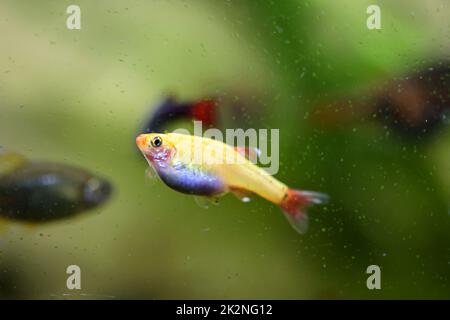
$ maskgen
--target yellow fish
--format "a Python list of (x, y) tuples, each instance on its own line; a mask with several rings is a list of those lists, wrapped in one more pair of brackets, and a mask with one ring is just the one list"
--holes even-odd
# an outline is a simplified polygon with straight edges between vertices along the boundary
[(317, 192), (295, 190), (290, 188), (247, 159), (243, 148), (235, 148), (218, 140), (176, 133), (161, 134), (157, 133), (139, 135), (136, 139), (136, 144), (150, 165), (166, 185), (180, 192), (195, 195), (211, 197), (218, 197), (230, 192), (242, 199), (246, 199), (245, 194), (254, 193), (279, 206), (295, 230), (303, 234), (307, 227), (307, 220), (306, 208), (313, 204), (321, 204), (327, 202), (328, 196)]

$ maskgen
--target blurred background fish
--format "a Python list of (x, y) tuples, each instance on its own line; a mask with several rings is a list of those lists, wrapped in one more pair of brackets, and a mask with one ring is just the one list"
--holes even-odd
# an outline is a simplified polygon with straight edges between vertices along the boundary
[(212, 99), (204, 99), (197, 101), (179, 102), (172, 96), (165, 98), (155, 107), (150, 116), (141, 133), (164, 132), (170, 125), (170, 124), (176, 120), (193, 120), (202, 121), (206, 127), (213, 125), (217, 122), (217, 103)]
[(165, 132), (178, 127), (189, 128), (193, 121), (201, 121), (204, 130), (212, 127), (219, 128), (223, 130), (227, 128), (241, 128), (245, 129), (254, 126), (261, 117), (263, 112), (262, 97), (248, 89), (245, 90), (241, 89), (222, 90), (214, 95), (209, 96), (192, 100), (181, 101), (173, 95), (169, 95), (159, 100), (155, 105), (149, 107), (150, 113), (145, 119), (146, 120), (139, 133)]
[(110, 197), (112, 190), (112, 185), (105, 179), (97, 176), (87, 170), (66, 164), (46, 162), (29, 161), (19, 154), (9, 151), (5, 151), (0, 148), (0, 218), (6, 218), (14, 221), (39, 223), (67, 218), (104, 204)]
[(448, 119), (450, 112), (450, 60), (443, 60), (428, 65), (420, 71), (407, 73), (386, 81), (382, 84), (374, 84), (350, 96), (323, 104), (315, 109), (313, 118), (316, 124), (323, 125), (333, 128), (344, 125), (348, 125), (363, 120), (377, 120), (393, 129), (396, 134), (411, 140), (423, 140), (430, 137), (445, 125), (449, 123)]

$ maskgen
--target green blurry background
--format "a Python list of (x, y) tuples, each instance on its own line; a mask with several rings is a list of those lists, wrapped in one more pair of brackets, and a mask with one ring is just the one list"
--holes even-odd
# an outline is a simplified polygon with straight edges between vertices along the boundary
[[(18, 151), (31, 158), (59, 161), (83, 166), (110, 178), (116, 187), (114, 196), (105, 206), (75, 218), (30, 229), (14, 223), (0, 234), (0, 297), (52, 299), (69, 298), (225, 298), (365, 298), (450, 298), (450, 129), (444, 129), (426, 144), (402, 140), (381, 123), (362, 121), (328, 130), (315, 127), (309, 120), (313, 106), (321, 100), (346, 95), (376, 80), (418, 70), (431, 60), (450, 56), (450, 4), (446, 1), (374, 1), (381, 7), (382, 30), (372, 32), (366, 28), (366, 9), (373, 1), (115, 1), (75, 1), (81, 8), (82, 30), (68, 30), (65, 24), (68, 1), (0, 1), (0, 144)], [(277, 178), (291, 186), (326, 192), (333, 198), (329, 206), (312, 209), (309, 233), (296, 235), (276, 206), (258, 198), (246, 205), (227, 195), (218, 207), (206, 210), (198, 207), (192, 197), (176, 193), (160, 183), (149, 184), (144, 177), (146, 162), (136, 152), (134, 136), (155, 103), (169, 91), (183, 100), (224, 93), (237, 100), (245, 98), (245, 91), (257, 96), (261, 113), (257, 122), (260, 128), (280, 128), (280, 171)], [(82, 271), (82, 291), (73, 292), (66, 289), (66, 266), (78, 264)], [(366, 268), (373, 263), (382, 268), (382, 290), (366, 289)]]

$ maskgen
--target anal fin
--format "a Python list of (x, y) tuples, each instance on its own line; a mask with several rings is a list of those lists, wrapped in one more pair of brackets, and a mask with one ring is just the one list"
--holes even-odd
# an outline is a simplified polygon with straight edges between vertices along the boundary
[(207, 209), (214, 205), (218, 205), (219, 203), (219, 197), (215, 197), (201, 196), (196, 195), (195, 197), (194, 195), (195, 202), (201, 207), (205, 209)]
[(247, 203), (251, 201), (251, 197), (252, 193), (246, 190), (238, 188), (230, 188), (230, 192), (231, 192), (241, 201), (245, 203)]

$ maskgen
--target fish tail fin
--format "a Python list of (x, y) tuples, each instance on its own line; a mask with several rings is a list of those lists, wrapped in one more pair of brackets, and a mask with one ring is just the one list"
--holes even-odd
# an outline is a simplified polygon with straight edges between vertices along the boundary
[(191, 110), (191, 116), (196, 120), (202, 121), (204, 124), (208, 126), (212, 126), (216, 125), (217, 120), (216, 107), (216, 101), (215, 101), (211, 99), (206, 99), (208, 100), (202, 100), (197, 102), (192, 105)]
[(307, 231), (308, 223), (308, 217), (306, 209), (312, 205), (318, 204), (318, 205), (326, 203), (329, 199), (328, 195), (322, 193), (309, 191), (303, 191), (292, 189), (288, 189), (285, 197), (280, 204), (280, 206), (284, 214), (292, 226), (297, 232), (302, 234)]

